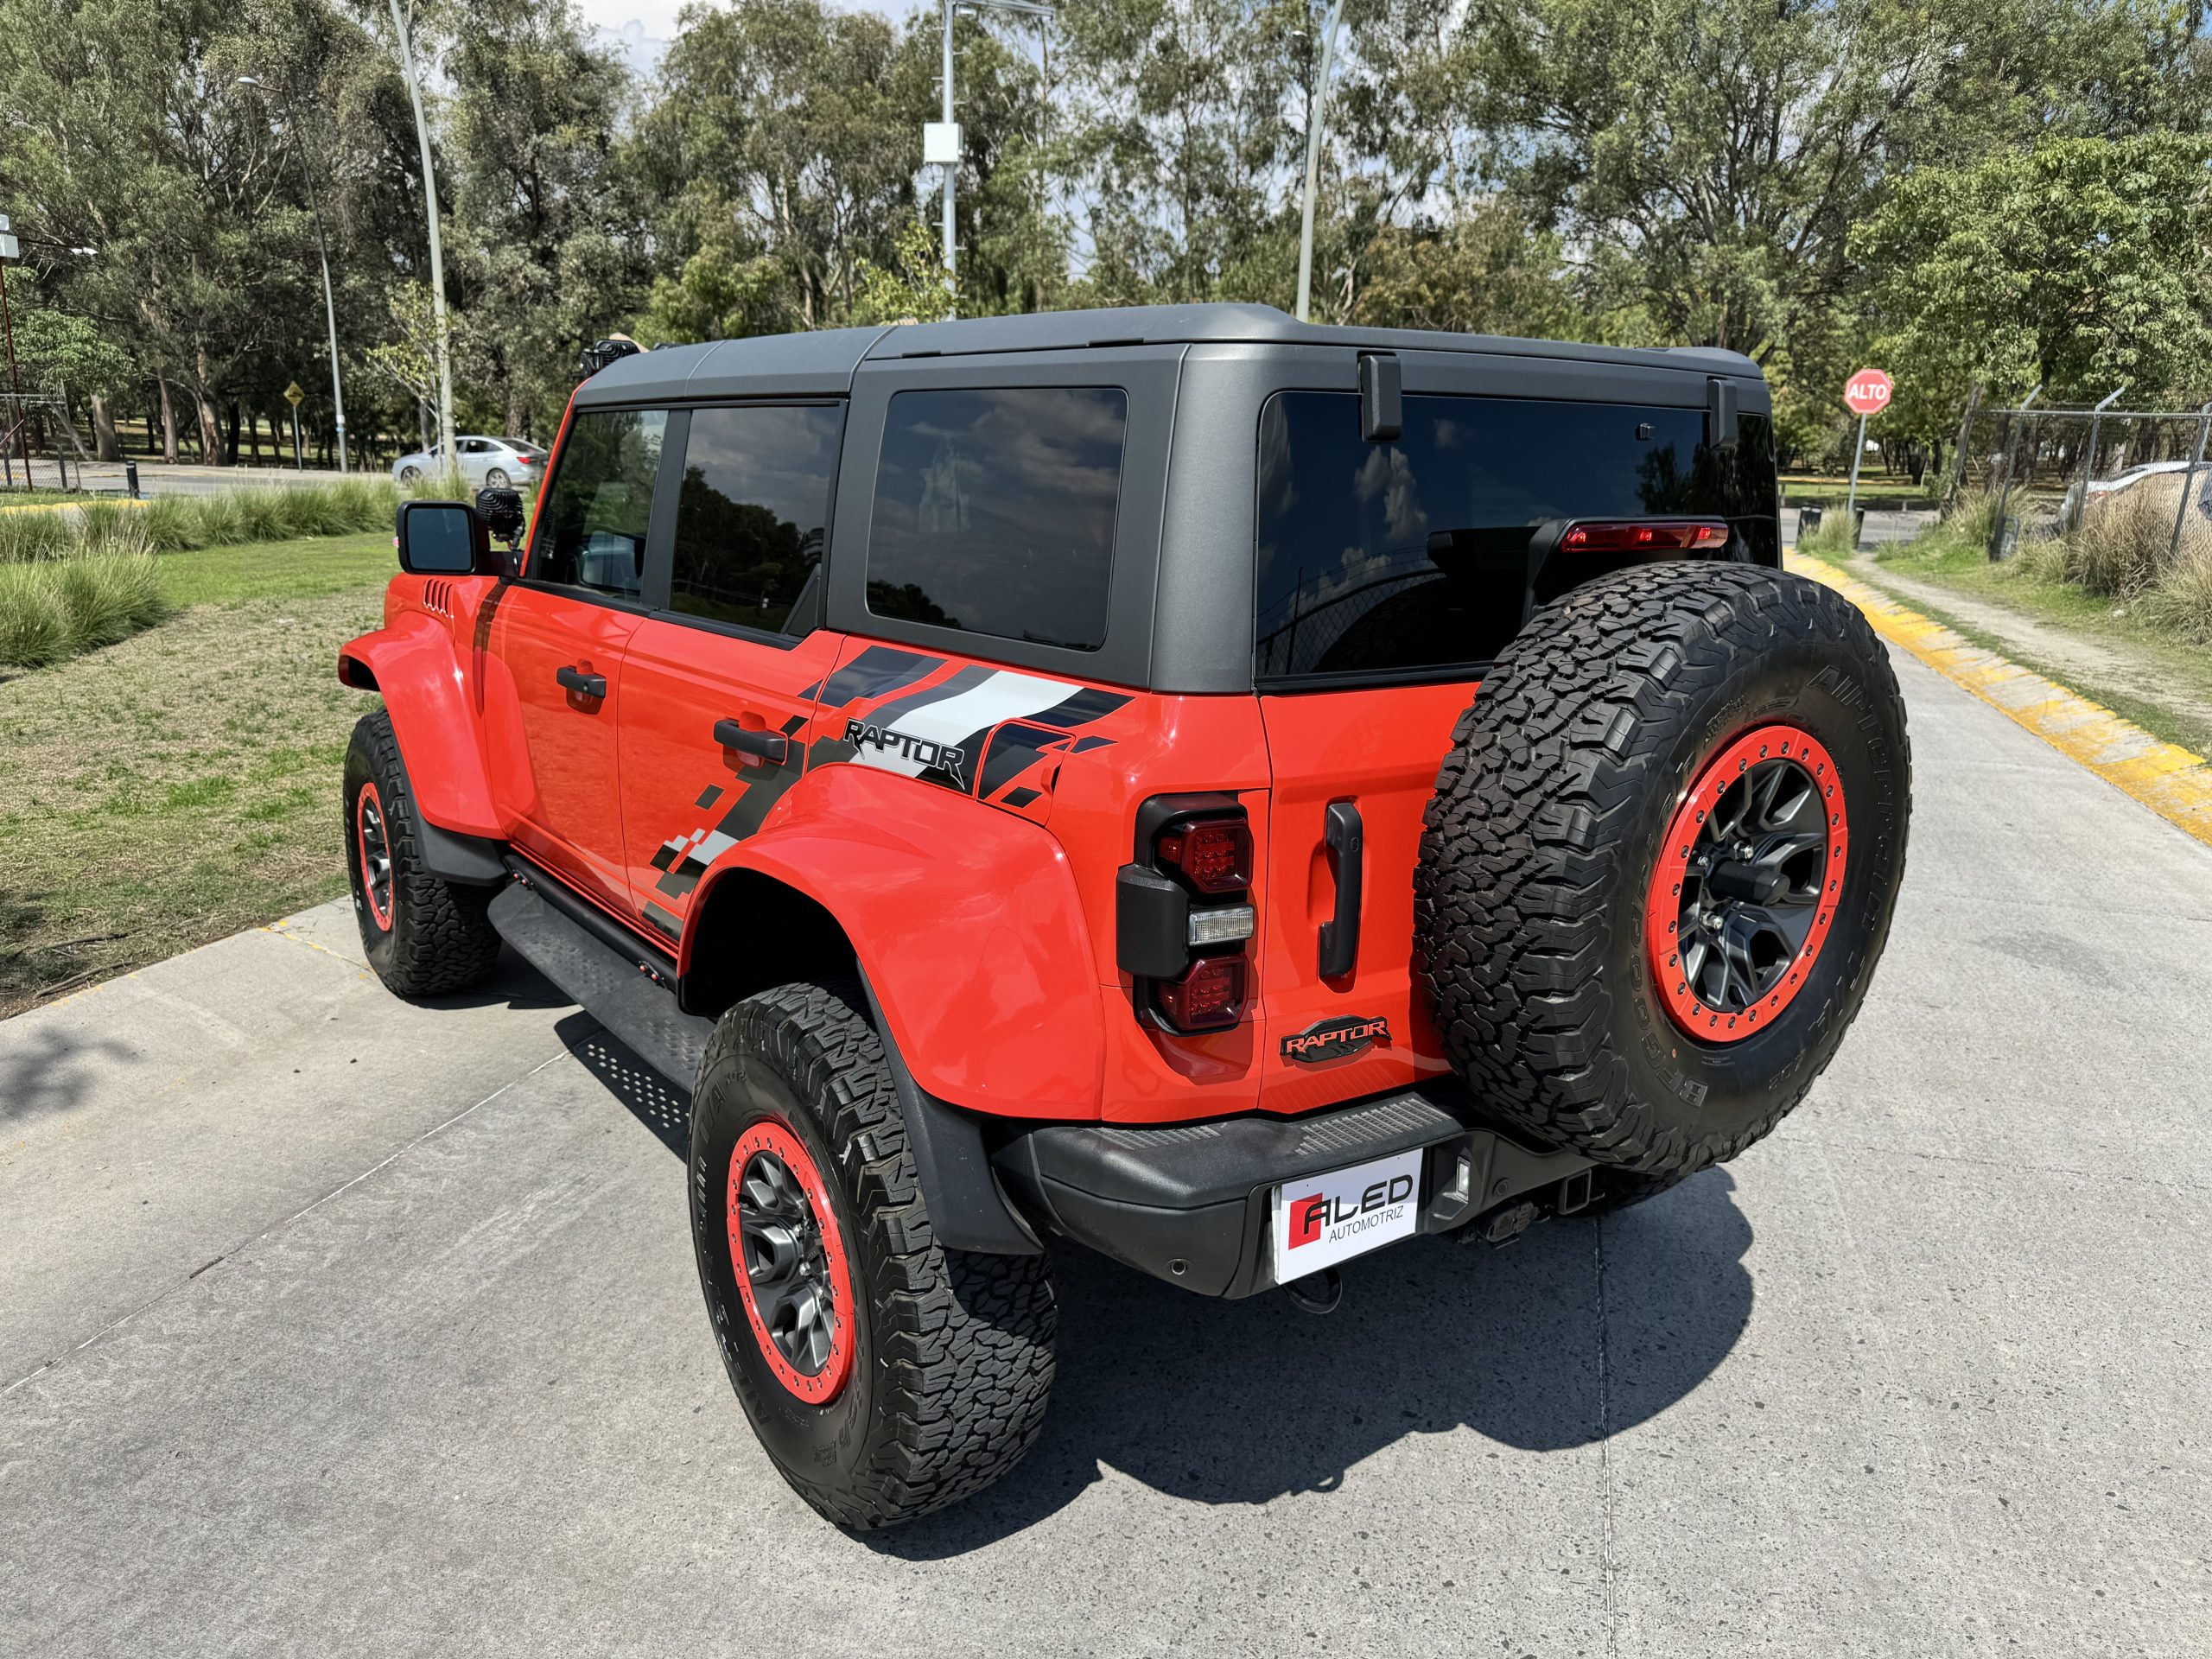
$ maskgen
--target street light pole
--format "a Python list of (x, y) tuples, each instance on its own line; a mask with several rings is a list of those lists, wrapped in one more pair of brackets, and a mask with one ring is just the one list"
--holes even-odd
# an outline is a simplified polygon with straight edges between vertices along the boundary
[[(956, 233), (955, 185), (957, 165), (957, 157), (944, 163), (942, 186), (942, 228), (943, 261), (957, 308), (956, 264)], [(943, 0), (942, 87), (941, 123), (950, 129), (955, 121), (954, 70), (954, 28), (956, 0)]]
[[(341, 474), (350, 472), (339, 350), (334, 310), (334, 296), (327, 257), (327, 240), (312, 157), (308, 156), (303, 166), (310, 196), (311, 213), (315, 228), (325, 299), (328, 346), (333, 386), (335, 434)], [(267, 89), (254, 76), (238, 76), (236, 84), (266, 92)], [(287, 99), (286, 112), (296, 132), (300, 130), (296, 115)], [(297, 407), (294, 410), (296, 444)]]
[[(440, 454), (448, 469), (458, 467), (454, 444), (448, 322), (443, 285), (442, 252), (431, 146), (407, 28), (397, 0), (390, 0), (390, 8), (396, 29), (416, 126), (424, 185), (440, 394), (439, 404)], [(948, 180), (947, 198), (949, 205), (950, 187)]]
[[(1058, 15), (1054, 7), (1026, 0), (943, 0), (942, 85), (941, 127), (950, 143), (955, 130), (955, 74), (954, 23), (957, 12), (974, 12), (986, 8), (1035, 17), (1048, 22)], [(949, 284), (953, 284), (957, 271), (955, 182), (959, 157), (956, 147), (943, 163), (942, 225), (943, 262)], [(953, 298), (957, 309), (957, 285)], [(925, 160), (928, 140), (925, 133)]]
[(1326, 22), (1319, 75), (1309, 123), (1295, 317), (1301, 321), (1310, 321), (1310, 300), (1319, 158), (1336, 38), (1342, 15), (1343, 0), (1333, 0)]

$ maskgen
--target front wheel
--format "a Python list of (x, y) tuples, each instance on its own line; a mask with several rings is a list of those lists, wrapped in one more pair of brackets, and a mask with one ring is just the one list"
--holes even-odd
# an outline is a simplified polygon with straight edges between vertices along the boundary
[(345, 839), (352, 892), (365, 957), (389, 990), (408, 998), (461, 992), (482, 982), (496, 965), (500, 942), (486, 915), (491, 890), (448, 883), (424, 867), (418, 855), (415, 806), (389, 714), (380, 709), (356, 723), (344, 770)]
[(1053, 1375), (1055, 1300), (1042, 1256), (989, 1256), (944, 1249), (934, 1240), (881, 1042), (865, 1017), (858, 985), (794, 983), (753, 995), (724, 1013), (709, 1045), (693, 1098), (690, 1190), (696, 1256), (709, 1313), (730, 1379), (763, 1447), (787, 1482), (824, 1517), (857, 1530), (899, 1525), (974, 1494), (1000, 1478), (1027, 1452), (1040, 1430)]
[(401, 469), (398, 480), (404, 485), (410, 486), (417, 482), (422, 476), (421, 468), (412, 466), (408, 466)]

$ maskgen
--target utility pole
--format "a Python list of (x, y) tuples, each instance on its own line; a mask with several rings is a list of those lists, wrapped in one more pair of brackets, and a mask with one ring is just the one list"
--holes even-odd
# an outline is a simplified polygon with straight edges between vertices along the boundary
[(1333, 0), (1326, 22), (1318, 79), (1309, 117), (1299, 270), (1295, 315), (1301, 322), (1310, 321), (1310, 299), (1319, 161), (1335, 41), (1341, 20), (1343, 0)]
[[(448, 469), (458, 470), (453, 428), (449, 332), (444, 289), (437, 201), (431, 148), (408, 29), (397, 0), (389, 0), (417, 130), (424, 187), (440, 393), (438, 410), (441, 459)], [(950, 213), (950, 183), (947, 182), (948, 220)], [(948, 42), (950, 36), (950, 3), (948, 0)]]
[(924, 126), (924, 162), (942, 166), (942, 259), (957, 308), (957, 232), (955, 182), (961, 154), (961, 132), (955, 118), (955, 69), (954, 25), (957, 14), (973, 14), (986, 8), (1036, 17), (1047, 22), (1057, 16), (1054, 7), (1026, 0), (943, 0), (942, 82), (941, 121)]
[(4, 215), (0, 215), (0, 334), (3, 334), (13, 398), (10, 411), (23, 465), (26, 490), (33, 487), (31, 462), (22, 405), (19, 372), (13, 340), (11, 315), (7, 302), (4, 272), (7, 260), (18, 256), (21, 249), (10, 232), (12, 222)]
[[(307, 156), (303, 167), (309, 192), (312, 217), (315, 228), (326, 307), (327, 337), (333, 388), (335, 435), (341, 474), (349, 471), (334, 302), (323, 219), (320, 211), (319, 193), (312, 156)], [(267, 92), (264, 85), (251, 75), (240, 75), (234, 84)], [(296, 133), (300, 130), (296, 112), (286, 99), (286, 114)], [(297, 404), (293, 408), (296, 452), (297, 448)]]

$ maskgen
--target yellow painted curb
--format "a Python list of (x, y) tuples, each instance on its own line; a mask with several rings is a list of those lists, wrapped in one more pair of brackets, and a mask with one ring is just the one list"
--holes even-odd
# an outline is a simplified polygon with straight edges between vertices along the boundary
[[(36, 503), (0, 507), (0, 513), (66, 512), (78, 509), (88, 504), (81, 501), (53, 503)], [(144, 498), (135, 499), (123, 496), (98, 498), (120, 506), (143, 507), (148, 504)]]
[(1971, 645), (1948, 628), (1904, 607), (1823, 561), (1793, 552), (1787, 555), (1788, 568), (1836, 589), (1859, 607), (1878, 634), (1996, 709), (2063, 753), (2208, 845), (2212, 845), (2212, 767), (2202, 756), (2156, 738), (2120, 716), (1993, 652)]

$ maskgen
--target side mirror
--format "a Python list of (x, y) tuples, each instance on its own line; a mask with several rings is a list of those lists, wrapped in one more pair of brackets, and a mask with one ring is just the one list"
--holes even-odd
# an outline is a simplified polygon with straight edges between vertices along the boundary
[(395, 543), (401, 569), (407, 573), (434, 575), (500, 575), (502, 563), (493, 555), (486, 526), (467, 503), (426, 500), (405, 500), (397, 505), (395, 524)]

